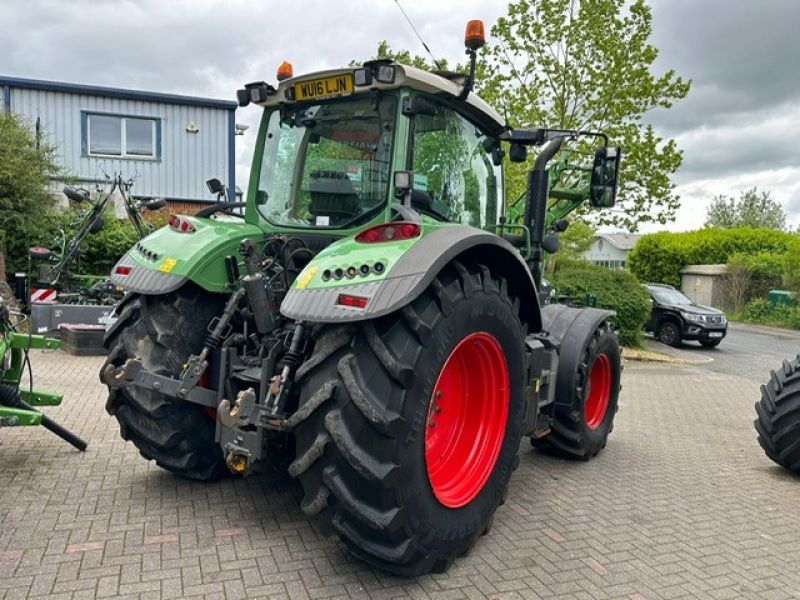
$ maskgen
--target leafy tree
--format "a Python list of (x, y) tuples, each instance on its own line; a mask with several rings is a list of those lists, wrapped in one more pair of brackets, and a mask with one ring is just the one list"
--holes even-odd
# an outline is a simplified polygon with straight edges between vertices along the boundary
[[(687, 95), (691, 84), (671, 70), (657, 77), (651, 70), (659, 51), (648, 42), (652, 28), (652, 14), (646, 0), (563, 0), (516, 0), (509, 5), (508, 13), (491, 28), (490, 45), (478, 63), (477, 92), (518, 128), (542, 127), (601, 130), (609, 134), (612, 143), (623, 146), (623, 162), (617, 208), (600, 214), (597, 222), (635, 231), (641, 223), (651, 222), (666, 223), (674, 219), (679, 200), (669, 176), (681, 166), (682, 154), (672, 139), (664, 139), (642, 120), (647, 112), (656, 108), (667, 109)], [(529, 164), (507, 163), (506, 199), (518, 198), (524, 191)], [(422, 68), (431, 68), (431, 63), (423, 57), (404, 51), (394, 51), (382, 41), (376, 55)]]
[(560, 234), (560, 246), (557, 254), (558, 258), (573, 259), (580, 259), (584, 253), (588, 251), (596, 235), (596, 231), (590, 224), (583, 220), (579, 219), (575, 219), (571, 221), (567, 230)]
[(10, 113), (0, 113), (0, 231), (5, 231), (5, 247), (8, 269), (11, 274), (25, 264), (28, 247), (34, 240), (53, 203), (47, 191), (51, 177), (58, 175), (60, 169), (56, 166), (54, 148), (42, 140), (37, 140), (32, 130), (20, 116)]
[[(546, 127), (599, 130), (608, 133), (611, 143), (623, 146), (623, 167), (621, 171), (617, 210), (601, 214), (599, 222), (635, 231), (640, 224), (650, 222), (665, 223), (674, 219), (679, 200), (669, 176), (677, 170), (682, 161), (682, 154), (673, 140), (663, 138), (642, 120), (648, 111), (658, 108), (667, 109), (687, 95), (691, 84), (671, 70), (657, 77), (651, 70), (659, 51), (648, 42), (652, 29), (652, 12), (645, 0), (551, 0), (544, 2), (516, 0), (509, 5), (507, 16), (501, 17), (491, 29), (491, 43), (483, 76), (478, 82), (481, 95), (509, 118), (515, 127)], [(509, 190), (521, 192), (524, 187), (523, 164), (510, 167)]]
[(786, 228), (787, 216), (781, 204), (773, 199), (769, 191), (759, 193), (755, 187), (751, 189), (742, 191), (738, 200), (722, 195), (716, 196), (708, 207), (705, 226), (729, 229), (744, 227), (751, 228), (766, 228), (782, 230)]

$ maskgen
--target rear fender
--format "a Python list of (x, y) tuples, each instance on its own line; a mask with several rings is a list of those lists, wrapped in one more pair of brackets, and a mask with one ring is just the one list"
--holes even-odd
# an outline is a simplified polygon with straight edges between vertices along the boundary
[(178, 289), (190, 280), (211, 293), (230, 292), (230, 284), (224, 257), (231, 255), (239, 257), (239, 245), (244, 238), (259, 240), (264, 235), (261, 230), (238, 219), (219, 219), (183, 217), (196, 228), (192, 233), (177, 232), (168, 227), (161, 228), (138, 242), (121, 258), (112, 271), (110, 278), (114, 284), (122, 287), (125, 291), (148, 295), (157, 295), (169, 293)]
[(559, 346), (559, 364), (555, 394), (555, 404), (571, 406), (573, 402), (573, 394), (577, 384), (575, 380), (579, 365), (597, 327), (604, 321), (615, 315), (614, 311), (585, 307), (576, 307), (558, 304), (553, 304), (542, 308), (543, 331), (549, 334), (555, 344)]
[[(488, 266), (494, 274), (507, 280), (510, 293), (520, 299), (520, 316), (528, 325), (529, 331), (534, 332), (541, 330), (541, 315), (534, 283), (527, 265), (514, 247), (499, 236), (472, 227), (459, 225), (442, 227), (422, 237), (397, 259), (382, 279), (363, 283), (354, 283), (318, 288), (292, 288), (286, 296), (281, 306), (281, 312), (290, 319), (327, 323), (338, 323), (362, 321), (376, 318), (396, 311), (414, 300), (429, 286), (437, 274), (448, 264), (457, 260), (465, 263), (478, 263)], [(338, 295), (343, 293), (368, 298), (366, 309), (349, 308), (336, 304)], [(320, 270), (313, 260), (305, 269), (312, 276)], [(302, 272), (297, 281), (305, 280)]]

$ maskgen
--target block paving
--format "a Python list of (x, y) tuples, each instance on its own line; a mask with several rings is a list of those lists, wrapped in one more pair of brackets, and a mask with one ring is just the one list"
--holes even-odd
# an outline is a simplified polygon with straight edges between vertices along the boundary
[(753, 381), (689, 366), (627, 364), (616, 427), (604, 452), (591, 463), (570, 463), (537, 453), (525, 441), (506, 504), (498, 509), (492, 530), (446, 573), (411, 579), (389, 576), (350, 557), (337, 540), (323, 537), (299, 509), (300, 486), (279, 468), (248, 479), (205, 484), (178, 479), (141, 458), (133, 446), (120, 439), (115, 421), (104, 412), (105, 393), (96, 376), (102, 359), (70, 356), (60, 352), (33, 352), (36, 387), (65, 392), (64, 404), (47, 412), (90, 442), (83, 455), (42, 428), (1, 429), (0, 439), (0, 600), (31, 598), (221, 598), (364, 598), (511, 599), (800, 598), (800, 481), (771, 464), (758, 447), (751, 423), (759, 386)]

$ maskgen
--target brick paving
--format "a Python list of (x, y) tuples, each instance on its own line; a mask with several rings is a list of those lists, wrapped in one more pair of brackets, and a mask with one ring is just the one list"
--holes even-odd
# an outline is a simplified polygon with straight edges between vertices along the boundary
[(508, 502), (498, 510), (492, 531), (446, 574), (410, 579), (387, 576), (348, 556), (336, 540), (323, 538), (299, 510), (300, 487), (283, 471), (207, 485), (177, 479), (146, 461), (118, 436), (116, 422), (103, 412), (104, 390), (96, 378), (101, 359), (37, 352), (32, 355), (38, 388), (65, 391), (66, 400), (50, 414), (90, 442), (83, 456), (42, 428), (0, 429), (0, 599), (35, 598), (406, 598), (800, 598), (800, 482), (771, 464), (757, 446), (751, 424), (758, 387), (754, 381), (692, 367), (631, 364), (626, 369), (618, 423), (606, 450), (592, 463), (572, 463), (542, 456), (523, 443), (520, 466), (512, 481)]

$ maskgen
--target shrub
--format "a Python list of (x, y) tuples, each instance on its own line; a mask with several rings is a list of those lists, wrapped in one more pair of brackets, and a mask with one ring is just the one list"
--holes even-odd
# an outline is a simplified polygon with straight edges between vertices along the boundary
[(743, 229), (704, 229), (681, 233), (663, 232), (644, 236), (630, 254), (627, 262), (630, 269), (642, 282), (659, 282), (679, 286), (681, 282), (680, 270), (685, 266), (691, 264), (720, 264), (727, 263), (731, 256), (737, 253), (768, 255), (783, 255), (800, 253), (800, 235), (771, 229)]
[(800, 329), (800, 311), (797, 306), (778, 305), (774, 307), (766, 300), (762, 298), (758, 298), (747, 302), (741, 315), (742, 320), (752, 323)]
[(616, 315), (612, 320), (619, 332), (620, 342), (628, 347), (641, 345), (643, 337), (643, 328), (651, 313), (651, 306), (648, 293), (640, 283), (630, 273), (620, 270), (613, 270), (581, 260), (568, 260), (560, 259), (557, 264), (555, 275), (552, 282), (558, 294), (575, 297), (584, 297), (590, 293), (597, 297), (597, 307), (616, 311)]

